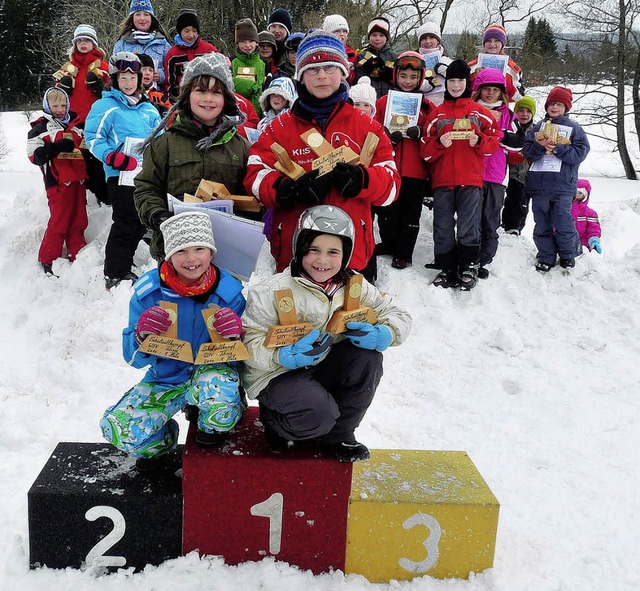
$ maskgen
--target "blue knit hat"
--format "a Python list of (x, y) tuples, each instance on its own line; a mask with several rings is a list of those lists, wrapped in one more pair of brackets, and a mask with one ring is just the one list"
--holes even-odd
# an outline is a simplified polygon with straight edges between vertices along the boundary
[(130, 15), (134, 13), (143, 11), (147, 12), (153, 16), (155, 16), (152, 5), (150, 0), (132, 0), (130, 6)]
[(269, 30), (270, 25), (277, 24), (284, 26), (287, 31), (287, 34), (290, 34), (292, 29), (292, 20), (290, 14), (286, 9), (282, 8), (276, 8), (270, 15), (268, 21), (267, 30)]
[(343, 43), (334, 35), (322, 30), (316, 30), (304, 38), (300, 44), (297, 51), (296, 68), (294, 79), (300, 81), (302, 78), (304, 71), (310, 68), (322, 65), (334, 65), (339, 67), (346, 77), (349, 73), (349, 64)]

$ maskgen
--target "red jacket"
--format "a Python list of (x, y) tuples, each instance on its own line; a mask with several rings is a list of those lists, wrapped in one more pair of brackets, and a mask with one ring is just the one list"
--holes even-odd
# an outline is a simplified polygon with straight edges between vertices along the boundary
[(285, 175), (273, 168), (276, 158), (270, 147), (275, 141), (286, 149), (292, 160), (309, 172), (316, 156), (299, 136), (310, 129), (318, 130), (334, 147), (347, 146), (359, 154), (368, 132), (374, 132), (380, 139), (370, 165), (367, 169), (369, 180), (357, 197), (345, 199), (332, 186), (323, 202), (342, 208), (352, 219), (355, 226), (356, 238), (350, 266), (358, 271), (364, 268), (373, 254), (374, 243), (371, 206), (389, 206), (397, 197), (400, 179), (393, 158), (392, 146), (381, 125), (349, 103), (340, 102), (327, 121), (325, 132), (321, 131), (320, 125), (296, 102), (292, 109), (273, 120), (250, 148), (245, 186), (248, 193), (254, 195), (269, 209), (274, 209), (273, 230), (271, 237), (271, 252), (276, 260), (276, 268), (279, 273), (290, 263), (293, 254), (292, 245), (293, 232), (299, 216), (310, 205), (299, 205), (291, 209), (281, 209), (276, 202), (276, 190), (273, 185)]
[(244, 123), (238, 127), (238, 130), (245, 139), (248, 139), (245, 129), (247, 128), (256, 129), (260, 120), (256, 111), (252, 103), (240, 94), (234, 93), (240, 111), (246, 115), (246, 119)]
[(174, 99), (178, 96), (180, 83), (183, 73), (183, 69), (187, 63), (191, 61), (198, 56), (213, 52), (218, 52), (216, 47), (198, 37), (195, 43), (190, 47), (176, 44), (169, 49), (164, 58), (164, 70), (166, 78), (165, 83), (165, 91)]
[[(421, 142), (421, 155), (431, 166), (433, 188), (444, 186), (451, 187), (466, 185), (483, 187), (484, 157), (492, 154), (498, 149), (501, 133), (491, 112), (470, 98), (460, 98), (456, 100), (446, 100), (436, 108), (428, 118), (424, 127)], [(453, 130), (455, 119), (469, 119), (473, 130), (479, 137), (478, 143), (472, 147), (467, 139), (454, 140), (450, 148), (445, 148), (439, 141), (440, 136)]]
[[(394, 146), (394, 157), (400, 176), (404, 177), (420, 179), (427, 179), (429, 176), (429, 171), (426, 163), (420, 153), (420, 141), (408, 138), (404, 138)], [(428, 99), (423, 98), (421, 108), (418, 120), (418, 126), (422, 129), (428, 117), (436, 108), (434, 104)], [(383, 125), (385, 113), (388, 100), (388, 94), (377, 100), (375, 119)]]

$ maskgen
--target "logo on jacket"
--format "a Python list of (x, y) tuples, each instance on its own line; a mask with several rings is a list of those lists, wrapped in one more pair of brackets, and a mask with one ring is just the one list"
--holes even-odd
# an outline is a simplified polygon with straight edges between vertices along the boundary
[(347, 134), (343, 132), (334, 132), (331, 137), (331, 142), (332, 146), (337, 147), (343, 146), (348, 147), (358, 153), (362, 152), (361, 151), (361, 146), (355, 141)]

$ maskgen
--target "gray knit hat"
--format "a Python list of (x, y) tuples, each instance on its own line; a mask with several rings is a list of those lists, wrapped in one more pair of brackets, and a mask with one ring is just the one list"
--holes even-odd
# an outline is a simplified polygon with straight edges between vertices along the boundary
[(215, 78), (221, 82), (228, 90), (232, 94), (234, 94), (234, 86), (231, 72), (227, 63), (223, 55), (217, 52), (214, 52), (198, 56), (188, 63), (184, 69), (180, 86), (184, 87), (195, 78), (199, 76), (210, 76)]
[(164, 239), (165, 259), (167, 260), (178, 251), (191, 247), (201, 246), (210, 248), (214, 255), (217, 251), (215, 245), (210, 217), (207, 213), (190, 211), (181, 213), (167, 219), (159, 226)]

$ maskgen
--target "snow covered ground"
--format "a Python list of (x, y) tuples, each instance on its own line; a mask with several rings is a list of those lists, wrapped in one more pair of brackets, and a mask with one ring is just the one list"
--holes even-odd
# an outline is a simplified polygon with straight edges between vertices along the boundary
[[(98, 578), (82, 571), (28, 570), (27, 492), (58, 441), (100, 442), (98, 421), (104, 409), (141, 378), (142, 372), (126, 366), (120, 355), (120, 330), (125, 324), (131, 288), (125, 284), (107, 293), (102, 276), (102, 254), (110, 223), (110, 210), (89, 199), (88, 245), (73, 264), (56, 262), (57, 281), (45, 277), (35, 259), (48, 214), (40, 172), (26, 160), (27, 119), (23, 113), (2, 113), (0, 120), (11, 153), (0, 165), (0, 305), (5, 311), (0, 317), (2, 371), (0, 381), (0, 579), (1, 590), (224, 590), (229, 589), (295, 591), (398, 589), (405, 591), (572, 591), (597, 590), (628, 591), (640, 589), (639, 467), (640, 319), (640, 183), (627, 181), (612, 147), (592, 138), (592, 150), (580, 173), (594, 186), (590, 205), (599, 212), (603, 228), (603, 255), (586, 253), (566, 276), (556, 269), (546, 275), (535, 273), (531, 218), (522, 237), (502, 236), (491, 276), (468, 295), (430, 286), (435, 272), (422, 267), (432, 260), (431, 215), (426, 209), (413, 268), (402, 271), (392, 269), (388, 258), (380, 259), (380, 288), (394, 294), (414, 317), (414, 330), (406, 345), (385, 352), (385, 376), (357, 437), (373, 448), (466, 450), (501, 503), (494, 568), (465, 580), (438, 581), (427, 577), (380, 586), (339, 572), (316, 576), (270, 559), (228, 568), (220, 558), (183, 557), (134, 575), (129, 570)], [(252, 282), (268, 276), (272, 269), (265, 249)], [(139, 248), (136, 262), (143, 272), (151, 266), (146, 247)]]

